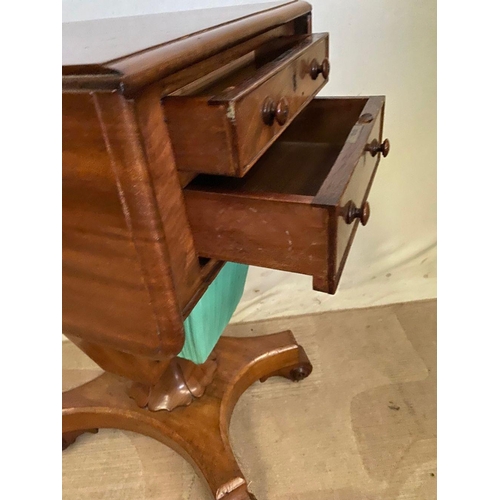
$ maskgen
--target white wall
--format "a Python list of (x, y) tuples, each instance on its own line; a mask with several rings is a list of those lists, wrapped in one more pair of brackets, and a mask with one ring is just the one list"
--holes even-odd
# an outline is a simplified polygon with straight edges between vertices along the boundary
[[(301, 314), (306, 312), (364, 306), (434, 297), (436, 292), (436, 0), (369, 0), (362, 2), (342, 0), (309, 0), (313, 7), (313, 31), (330, 33), (331, 78), (322, 95), (368, 95), (383, 94), (387, 96), (385, 134), (391, 141), (391, 154), (382, 161), (370, 197), (372, 215), (368, 226), (359, 229), (337, 295), (330, 296), (312, 291), (310, 277), (256, 268), (251, 268), (245, 294), (232, 321), (243, 321), (281, 315)], [(128, 0), (63, 0), (63, 19), (67, 21), (254, 3), (264, 3), (266, 0), (198, 0), (189, 2), (177, 0), (148, 0), (143, 2)]]
[(219, 7), (266, 3), (276, 3), (276, 0), (62, 0), (62, 22), (68, 22), (83, 21), (88, 20), (121, 17), (159, 13), (192, 10)]

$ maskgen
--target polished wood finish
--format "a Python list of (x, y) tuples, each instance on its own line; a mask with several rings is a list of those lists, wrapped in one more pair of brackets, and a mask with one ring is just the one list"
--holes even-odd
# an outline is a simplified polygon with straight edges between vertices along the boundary
[(201, 89), (234, 71), (238, 67), (243, 66), (247, 62), (256, 58), (261, 47), (268, 46), (269, 42), (284, 39), (288, 39), (296, 33), (294, 22), (288, 22), (234, 46), (227, 48), (222, 52), (202, 60), (154, 83), (163, 89), (162, 97), (169, 95), (188, 95), (194, 91)]
[(174, 351), (164, 358), (160, 359), (156, 356), (148, 356), (123, 350), (112, 348), (104, 342), (89, 341), (84, 338), (74, 335), (66, 334), (67, 338), (86, 354), (98, 365), (104, 370), (127, 378), (132, 381), (147, 385), (153, 385), (157, 384), (162, 375), (167, 369), (172, 359), (175, 355)]
[(328, 36), (324, 34), (313, 35), (295, 36), (269, 42), (250, 58), (244, 58), (241, 66), (233, 63), (235, 70), (224, 77), (201, 87), (196, 87), (187, 94), (166, 96), (163, 100), (163, 106), (178, 169), (184, 171), (242, 177), (286, 128), (287, 124), (298, 114), (326, 83), (326, 78), (312, 79), (309, 70), (313, 58), (325, 58), (328, 54)]
[(325, 58), (320, 65), (317, 60), (313, 59), (310, 69), (310, 75), (313, 80), (316, 80), (321, 73), (325, 79), (328, 79), (330, 72), (330, 65), (329, 60)]
[(137, 383), (133, 383), (127, 393), (135, 400), (139, 407), (155, 411), (165, 410), (171, 411), (180, 406), (189, 406), (195, 398), (203, 396), (206, 388), (213, 380), (217, 367), (216, 357), (213, 353), (205, 363), (197, 365), (186, 359), (176, 358), (169, 363), (166, 370), (156, 384), (152, 385)]
[[(64, 278), (63, 327), (65, 332), (117, 349), (166, 359), (179, 350), (183, 343), (182, 322), (221, 267), (215, 260), (199, 266), (186, 217), (180, 182), (175, 174), (175, 162), (161, 104), (162, 87), (155, 85), (131, 101), (116, 93), (65, 93), (63, 97), (63, 226)], [(107, 265), (111, 257), (114, 265)]]
[[(195, 464), (208, 483), (216, 499), (253, 499), (227, 443), (227, 427), (233, 404), (246, 387), (257, 378), (280, 375), (297, 381), (311, 373), (311, 364), (290, 333), (258, 339), (222, 339), (207, 362), (199, 366), (176, 356), (184, 344), (184, 321), (224, 264), (221, 260), (204, 258), (197, 252), (188, 218), (183, 189), (196, 174), (179, 170), (171, 138), (172, 126), (163, 103), (166, 96), (181, 96), (224, 85), (233, 74), (254, 66), (254, 80), (239, 85), (238, 96), (221, 90), (212, 96), (238, 103), (238, 116), (248, 116), (253, 96), (262, 101), (277, 85), (298, 58), (279, 59), (294, 47), (296, 56), (308, 51), (304, 41), (326, 53), (325, 36), (319, 41), (310, 37), (310, 6), (304, 2), (281, 2), (252, 14), (243, 9), (227, 13), (231, 20), (218, 14), (219, 24), (202, 25), (214, 12), (198, 25), (201, 31), (182, 37), (184, 26), (166, 27), (162, 41), (154, 46), (141, 47), (162, 33), (165, 17), (79, 23), (66, 27), (72, 41), (83, 29), (85, 36), (63, 69), (63, 332), (105, 371), (105, 376), (63, 395), (63, 448), (74, 442), (82, 432), (93, 432), (100, 427), (121, 427), (146, 433), (170, 444)], [(137, 27), (151, 26), (151, 32), (141, 37), (130, 34), (125, 44), (111, 34), (131, 21)], [(260, 121), (261, 127), (272, 131), (269, 139), (241, 141), (241, 152), (266, 149), (277, 133)], [(296, 107), (288, 115), (283, 106), (276, 112), (275, 123), (289, 121), (300, 108)], [(320, 86), (319, 82), (302, 89), (308, 100)], [(260, 105), (248, 123), (260, 119)]]
[[(145, 93), (133, 103), (114, 93), (73, 93), (63, 95), (63, 328), (65, 333), (108, 345), (113, 348), (160, 358), (170, 357), (180, 351), (184, 341), (182, 324), (193, 296), (207, 281), (198, 259), (189, 227), (181, 187), (176, 172), (161, 109), (160, 98)], [(214, 262), (208, 264), (212, 280), (218, 269)]]
[[(128, 96), (134, 95), (145, 87), (236, 45), (284, 24), (298, 20), (303, 16), (308, 17), (312, 7), (305, 1), (288, 1), (268, 4), (228, 7), (190, 12), (170, 13), (63, 24), (63, 90), (119, 90)], [(304, 27), (309, 25), (307, 20), (295, 25), (297, 33), (303, 33)]]
[(264, 102), (262, 109), (262, 116), (263, 122), (267, 125), (272, 125), (276, 119), (276, 122), (280, 125), (284, 125), (288, 119), (289, 113), (289, 106), (288, 102), (286, 98), (282, 98), (276, 103), (272, 98), (268, 97)]
[(180, 407), (171, 412), (162, 411), (154, 412), (141, 408), (127, 395), (128, 383), (126, 379), (107, 373), (84, 385), (63, 394), (63, 435), (91, 428), (117, 428), (141, 433), (151, 437), (171, 447), (187, 459), (204, 479), (214, 498), (218, 500), (249, 500), (254, 498), (248, 491), (248, 483), (235, 458), (231, 449), (228, 432), (232, 411), (241, 394), (252, 384), (260, 379), (264, 381), (271, 376), (282, 376), (295, 381), (301, 380), (311, 373), (312, 367), (303, 350), (296, 342), (290, 331), (261, 337), (234, 338), (222, 337), (215, 350), (218, 366), (213, 383), (207, 387), (205, 396), (187, 407)]
[[(348, 255), (359, 225), (360, 219), (356, 219), (351, 224), (347, 223), (343, 216), (345, 206), (352, 201), (356, 207), (363, 207), (367, 200), (379, 163), (381, 154), (374, 156), (364, 150), (363, 144), (369, 144), (376, 140), (380, 143), (383, 131), (383, 123), (385, 104), (385, 99), (378, 97), (374, 107), (365, 107), (364, 114), (372, 116), (370, 120), (363, 119), (366, 128), (361, 130), (355, 128), (346, 142), (346, 147), (343, 156), (338, 159), (342, 161), (337, 180), (333, 178), (328, 179), (330, 188), (337, 187), (336, 194), (340, 211), (337, 220), (335, 255), (335, 261), (338, 268), (337, 272), (341, 274), (347, 259)], [(321, 189), (315, 199), (316, 203), (326, 198), (326, 194)], [(358, 159), (354, 169), (350, 169), (347, 162), (355, 161)], [(365, 211), (366, 222), (371, 213)], [(352, 142), (359, 133), (358, 142)], [(337, 188), (343, 186), (343, 193)], [(372, 131), (366, 131), (370, 126)], [(377, 113), (377, 108), (382, 110)]]
[(367, 224), (370, 217), (370, 206), (368, 202), (364, 202), (361, 207), (358, 208), (354, 202), (351, 199), (344, 207), (344, 219), (347, 224), (352, 224), (356, 218), (360, 220), (361, 225), (365, 226)]
[[(384, 99), (379, 97), (315, 99), (294, 121), (290, 127), (243, 179), (220, 178), (212, 176), (198, 176), (185, 190), (188, 215), (197, 251), (205, 257), (217, 258), (311, 275), (315, 289), (333, 294), (338, 285), (342, 270), (359, 218), (366, 224), (370, 215), (366, 201), (379, 159), (364, 151), (366, 144), (380, 137)], [(362, 208), (361, 212), (353, 211), (348, 223), (345, 217), (345, 206), (349, 203)], [(362, 115), (372, 115), (373, 120), (360, 119)]]
[(64, 41), (62, 57), (62, 63), (67, 73), (81, 67), (93, 67), (128, 57), (155, 47), (167, 45), (194, 34), (201, 36), (208, 30), (217, 29), (222, 26), (229, 25), (248, 16), (254, 16), (288, 3), (291, 0), (279, 0), (263, 5), (245, 5), (182, 11), (167, 12), (126, 17), (111, 17), (86, 21), (69, 22), (63, 23), (63, 35)]
[[(155, 384), (169, 362), (180, 350), (184, 342), (183, 322), (223, 265), (219, 260), (199, 259), (188, 222), (182, 187), (193, 178), (178, 171), (161, 101), (167, 89), (179, 88), (224, 68), (225, 64), (237, 55), (252, 54), (253, 59), (265, 65), (286, 47), (310, 28), (310, 21), (302, 22), (299, 18), (308, 14), (311, 7), (303, 2), (288, 2), (282, 6), (266, 6), (255, 14), (238, 17), (243, 11), (229, 13), (236, 21), (230, 22), (219, 17), (221, 23), (200, 28), (195, 36), (177, 38), (178, 33), (171, 34), (167, 25), (163, 43), (143, 50), (140, 39), (131, 39), (120, 46), (121, 54), (111, 63), (105, 62), (107, 48), (100, 52), (91, 48), (106, 43), (98, 33), (110, 35), (108, 21), (72, 24), (68, 32), (71, 44), (65, 38), (65, 46), (75, 59), (66, 60), (63, 73), (63, 331), (104, 369), (142, 383)], [(125, 97), (130, 89), (122, 78), (133, 73), (118, 71), (114, 64), (156, 58), (161, 53), (164, 57), (160, 64), (178, 73), (165, 72), (156, 67), (155, 79), (132, 98)], [(156, 36), (165, 17), (161, 15), (150, 20), (141, 17), (137, 22), (138, 27), (151, 21), (156, 28), (144, 36)], [(119, 92), (110, 92), (106, 75), (121, 73)], [(84, 54), (70, 48), (81, 28), (86, 32), (85, 39), (78, 40), (79, 47), (87, 47)], [(132, 22), (128, 20), (108, 20), (111, 25)], [(85, 91), (90, 80), (93, 92)], [(211, 54), (202, 52), (209, 47)]]
[(177, 356), (184, 343), (184, 321), (227, 260), (259, 265), (312, 275), (314, 288), (334, 293), (359, 221), (365, 225), (369, 216), (368, 194), (381, 155), (386, 156), (390, 143), (382, 141), (384, 98), (313, 99), (329, 77), (328, 34), (311, 35), (311, 6), (303, 1), (282, 1), (269, 4), (183, 13), (75, 23), (63, 27), (63, 333), (106, 372), (101, 377), (63, 395), (63, 448), (74, 442), (79, 435), (103, 427), (116, 427), (143, 433), (173, 447), (195, 466), (217, 500), (248, 500), (254, 498), (229, 446), (228, 429), (232, 409), (245, 389), (256, 380), (280, 375), (296, 382), (311, 374), (311, 364), (289, 331), (265, 337), (232, 339), (222, 337), (206, 363), (198, 366)]
[(123, 210), (125, 199), (123, 191), (117, 185), (116, 163), (109, 153), (111, 146), (107, 135), (103, 134), (96, 96), (87, 94), (64, 94), (63, 99), (63, 185), (62, 189), (63, 227), (63, 332), (105, 343), (115, 347), (147, 353), (158, 350), (162, 330), (166, 335), (164, 339), (166, 349), (172, 350), (182, 347), (182, 339), (179, 327), (180, 317), (175, 327), (173, 314), (167, 320), (170, 324), (162, 329), (156, 319), (149, 288), (143, 277), (144, 264), (139, 257), (136, 242), (141, 241), (143, 246), (155, 246), (154, 236), (147, 238), (147, 230), (137, 227), (139, 234), (135, 235)]

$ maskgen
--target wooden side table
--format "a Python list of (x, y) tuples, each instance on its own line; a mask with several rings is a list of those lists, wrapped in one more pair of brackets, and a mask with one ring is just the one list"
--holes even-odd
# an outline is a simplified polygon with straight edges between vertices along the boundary
[(314, 98), (333, 72), (328, 61), (328, 34), (311, 34), (311, 6), (304, 1), (281, 1), (267, 7), (255, 5), (63, 24), (63, 330), (66, 336), (106, 371), (101, 377), (63, 394), (63, 449), (83, 432), (110, 427), (140, 432), (171, 446), (193, 464), (217, 500), (240, 500), (254, 498), (233, 455), (228, 438), (229, 417), (240, 395), (255, 381), (278, 375), (297, 382), (312, 373), (310, 361), (289, 331), (263, 337), (237, 338), (222, 337), (203, 365), (178, 357), (184, 343), (184, 322), (227, 260), (308, 274), (317, 290), (334, 294), (359, 223), (367, 224), (370, 214), (367, 198), (381, 156), (389, 153), (389, 142), (382, 140), (384, 97)]

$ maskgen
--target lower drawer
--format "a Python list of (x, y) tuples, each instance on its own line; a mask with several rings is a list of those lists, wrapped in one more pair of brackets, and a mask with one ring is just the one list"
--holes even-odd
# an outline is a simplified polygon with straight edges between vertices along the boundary
[(388, 141), (381, 142), (384, 106), (384, 97), (357, 97), (353, 98), (321, 98), (313, 100), (244, 178), (226, 178), (201, 174), (185, 188), (185, 199), (196, 248), (200, 256), (295, 272), (313, 276), (313, 289), (329, 293), (335, 292), (351, 245), (359, 223), (366, 224), (370, 214), (367, 199), (381, 154), (386, 157), (389, 147)]

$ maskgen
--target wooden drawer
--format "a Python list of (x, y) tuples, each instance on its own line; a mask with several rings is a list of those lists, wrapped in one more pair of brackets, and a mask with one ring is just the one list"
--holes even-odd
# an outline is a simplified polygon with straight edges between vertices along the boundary
[(384, 97), (314, 99), (244, 178), (239, 179), (205, 175), (198, 176), (184, 190), (189, 219), (198, 253), (203, 256), (311, 275), (314, 289), (329, 293), (335, 292), (347, 256), (360, 220), (366, 225), (369, 214), (368, 195), (381, 155), (387, 156), (389, 143), (385, 140), (381, 145), (384, 107)]
[(195, 84), (180, 92), (189, 95), (171, 95), (164, 98), (162, 102), (178, 170), (183, 171), (242, 177), (294, 119), (297, 115), (326, 83), (329, 73), (327, 33), (284, 37), (264, 45), (254, 52), (234, 63), (234, 70), (222, 77), (201, 86)]

